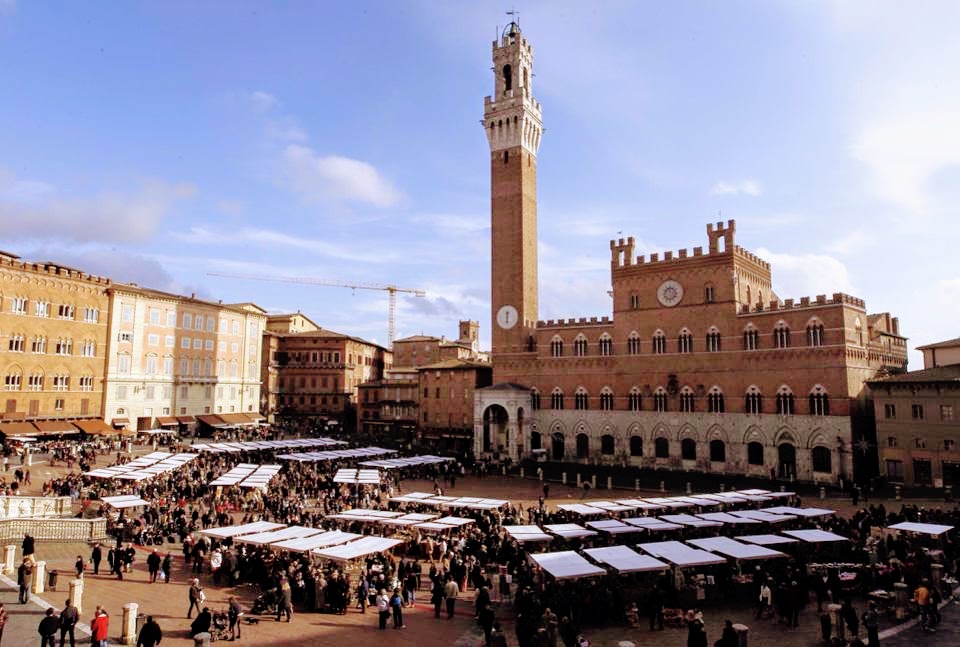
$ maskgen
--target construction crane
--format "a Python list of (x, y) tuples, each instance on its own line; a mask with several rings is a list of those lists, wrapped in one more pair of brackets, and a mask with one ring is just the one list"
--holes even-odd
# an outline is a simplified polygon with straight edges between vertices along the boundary
[(388, 295), (388, 344), (391, 348), (395, 336), (396, 326), (396, 303), (397, 293), (405, 293), (412, 294), (416, 297), (426, 297), (426, 292), (421, 289), (399, 287), (395, 285), (358, 282), (349, 283), (322, 279), (314, 279), (305, 277), (283, 276), (274, 276), (234, 273), (207, 272), (207, 276), (213, 276), (248, 280), (315, 285), (331, 287), (339, 287), (353, 289), (386, 291)]

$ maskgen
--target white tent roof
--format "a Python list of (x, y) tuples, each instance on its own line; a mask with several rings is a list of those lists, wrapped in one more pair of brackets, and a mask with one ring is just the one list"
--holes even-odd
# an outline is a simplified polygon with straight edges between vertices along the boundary
[(754, 519), (737, 516), (723, 512), (716, 512), (712, 513), (707, 513), (697, 514), (698, 517), (709, 521), (713, 521), (728, 524), (756, 524), (761, 523)]
[(566, 524), (559, 524), (545, 525), (544, 528), (551, 533), (564, 538), (579, 538), (597, 535), (597, 531), (588, 530), (577, 524), (568, 523)]
[(659, 497), (657, 498), (648, 498), (647, 501), (670, 508), (681, 508), (692, 507), (694, 504), (687, 502), (681, 501), (671, 498), (665, 498)]
[(149, 505), (149, 503), (136, 495), (125, 495), (121, 496), (103, 497), (101, 500), (105, 503), (117, 509), (122, 509)]
[(363, 537), (359, 534), (333, 530), (316, 535), (304, 537), (274, 543), (270, 546), (294, 552), (308, 552), (314, 549), (345, 543)]
[(576, 513), (582, 515), (601, 515), (608, 514), (609, 511), (589, 505), (581, 503), (577, 503), (575, 504), (559, 504), (557, 507), (562, 510)]
[(743, 543), (727, 537), (710, 537), (712, 538), (692, 539), (687, 542), (700, 548), (725, 555), (740, 560), (766, 559), (780, 557), (785, 557), (784, 553), (755, 544)]
[(606, 547), (586, 549), (583, 551), (596, 561), (609, 565), (621, 573), (652, 571), (668, 569), (669, 565), (649, 555), (640, 554), (626, 546), (619, 545)]
[(426, 464), (440, 463), (455, 460), (452, 458), (445, 458), (432, 455), (423, 455), (400, 458), (375, 460), (360, 462), (359, 465), (367, 467), (374, 467), (384, 469), (395, 469)]
[(769, 534), (760, 534), (758, 535), (750, 535), (737, 537), (736, 539), (746, 542), (764, 546), (769, 545), (775, 545), (793, 543), (799, 541), (795, 538)]
[(708, 552), (690, 547), (678, 541), (659, 542), (640, 544), (639, 547), (648, 553), (666, 560), (678, 566), (685, 567), (710, 565), (726, 563), (726, 559)]
[(350, 469), (339, 469), (333, 477), (333, 482), (338, 483), (365, 484), (380, 484), (380, 479), (378, 469)]
[(576, 552), (572, 551), (564, 551), (560, 552), (532, 554), (528, 555), (544, 570), (557, 579), (568, 579), (601, 575), (607, 574), (605, 570), (592, 564)]
[(323, 533), (324, 529), (313, 528), (298, 526), (288, 526), (288, 527), (278, 530), (239, 536), (236, 539), (237, 542), (248, 543), (259, 545), (271, 544), (276, 542), (316, 535)]
[(262, 521), (258, 521), (245, 524), (216, 528), (212, 528), (199, 531), (199, 534), (221, 538), (234, 537), (246, 534), (260, 533), (283, 528), (284, 524)]
[(954, 528), (954, 526), (923, 523), (909, 522), (902, 522), (888, 527), (898, 530), (937, 536)]
[(777, 507), (765, 508), (764, 511), (775, 514), (783, 514), (807, 517), (812, 517), (827, 516), (835, 514), (833, 510), (818, 508), (799, 508), (788, 506), (779, 506)]
[(331, 548), (319, 549), (314, 549), (311, 554), (335, 561), (347, 561), (360, 558), (370, 554), (380, 553), (390, 549), (403, 542), (402, 540), (376, 536), (368, 536), (352, 542)]
[(793, 515), (781, 514), (775, 514), (762, 510), (746, 510), (744, 511), (734, 511), (729, 514), (734, 516), (763, 522), (776, 523), (780, 523), (797, 518)]
[(817, 529), (806, 529), (802, 530), (791, 530), (783, 531), (783, 534), (790, 535), (808, 543), (816, 543), (840, 541), (849, 541), (849, 539), (833, 533)]
[(446, 516), (435, 520), (436, 523), (458, 527), (461, 526), (475, 523), (475, 519), (452, 516)]
[(403, 495), (392, 497), (389, 501), (402, 502), (417, 502), (432, 498), (434, 496), (432, 493), (420, 492), (414, 492)]
[(721, 522), (704, 519), (690, 515), (684, 514), (674, 514), (672, 515), (660, 515), (660, 518), (666, 521), (694, 527), (715, 527), (724, 525)]
[(587, 504), (591, 507), (596, 508), (609, 512), (633, 511), (637, 507), (629, 505), (607, 501), (592, 501)]
[(503, 526), (504, 530), (514, 539), (519, 542), (543, 542), (550, 541), (554, 538), (551, 535), (547, 534), (540, 528), (534, 525), (515, 525), (511, 526)]
[(397, 450), (387, 449), (375, 447), (319, 451), (299, 453), (283, 454), (277, 455), (277, 458), (285, 460), (292, 460), (302, 462), (313, 462), (377, 456), (389, 453), (396, 453)]
[(638, 509), (651, 510), (664, 508), (666, 506), (639, 499), (621, 499), (614, 502)]
[(624, 523), (618, 520), (612, 519), (604, 519), (606, 520), (589, 521), (585, 523), (592, 528), (611, 534), (619, 534), (633, 532), (637, 532), (639, 528)]
[(621, 520), (628, 524), (633, 525), (646, 530), (674, 530), (682, 528), (681, 524), (670, 523), (654, 517), (639, 517), (635, 518), (626, 518)]

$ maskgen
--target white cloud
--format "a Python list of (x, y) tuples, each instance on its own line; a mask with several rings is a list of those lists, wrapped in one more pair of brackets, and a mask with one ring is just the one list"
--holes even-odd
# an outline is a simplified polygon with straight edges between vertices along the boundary
[(221, 199), (216, 202), (216, 208), (223, 213), (230, 215), (238, 215), (242, 213), (246, 210), (246, 205), (243, 201), (231, 199)]
[(248, 97), (251, 104), (257, 112), (267, 112), (276, 107), (279, 103), (275, 96), (262, 91), (253, 91)]
[(268, 120), (265, 126), (265, 130), (267, 137), (273, 140), (281, 142), (304, 142), (309, 139), (309, 135), (294, 117), (290, 116), (282, 116), (275, 119)]
[(431, 225), (439, 229), (447, 230), (466, 233), (475, 233), (484, 231), (490, 228), (490, 219), (486, 216), (478, 216), (451, 214), (422, 214), (411, 217), (411, 222), (418, 224), (424, 224)]
[(833, 253), (844, 255), (850, 255), (875, 245), (877, 241), (876, 237), (871, 233), (862, 229), (857, 229), (835, 240), (826, 246), (826, 251)]
[(312, 148), (290, 143), (283, 152), (280, 184), (309, 202), (360, 202), (383, 208), (396, 205), (403, 197), (401, 192), (370, 163), (336, 155), (319, 155)]
[(710, 189), (710, 195), (734, 195), (732, 196), (744, 195), (752, 197), (759, 197), (762, 193), (762, 186), (755, 180), (748, 179), (737, 182), (717, 181)]
[(174, 237), (186, 243), (204, 245), (256, 245), (269, 248), (291, 248), (298, 249), (329, 258), (366, 263), (379, 263), (394, 262), (399, 259), (394, 254), (384, 253), (371, 253), (354, 251), (340, 243), (308, 238), (271, 230), (254, 228), (216, 230), (204, 227), (192, 227), (186, 234), (175, 233)]
[(759, 248), (755, 254), (769, 262), (772, 266), (774, 290), (781, 299), (792, 298), (796, 300), (805, 296), (812, 297), (821, 294), (831, 295), (836, 292), (842, 292), (858, 296), (845, 263), (831, 256), (824, 254), (802, 254), (776, 253), (764, 248)]
[(196, 193), (196, 187), (186, 183), (172, 183), (160, 180), (146, 181), (139, 190), (129, 193), (103, 192), (91, 197), (71, 198), (54, 197), (56, 190), (46, 183), (29, 180), (19, 180), (8, 174), (0, 179), (0, 211), (3, 215), (3, 239), (65, 240), (82, 242), (93, 241), (109, 241), (127, 243), (145, 241), (153, 235), (176, 202), (190, 197)]

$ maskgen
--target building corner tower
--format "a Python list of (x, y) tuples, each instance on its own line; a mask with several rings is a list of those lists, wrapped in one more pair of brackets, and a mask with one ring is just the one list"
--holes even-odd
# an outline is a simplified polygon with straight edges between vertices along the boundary
[(484, 124), (490, 148), (491, 180), (491, 278), (492, 348), (494, 357), (531, 350), (538, 313), (536, 161), (542, 130), (541, 105), (533, 98), (532, 87), (533, 50), (515, 22), (511, 22), (492, 46), (494, 81), (494, 95), (485, 98)]

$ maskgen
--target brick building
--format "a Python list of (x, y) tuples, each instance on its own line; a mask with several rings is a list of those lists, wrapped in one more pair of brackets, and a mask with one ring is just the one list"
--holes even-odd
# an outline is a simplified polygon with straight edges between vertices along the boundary
[(419, 406), (421, 438), (431, 445), (467, 449), (472, 448), (475, 390), (491, 386), (493, 370), (489, 363), (472, 360), (450, 359), (442, 362), (421, 367), (419, 371)]
[(394, 341), (392, 347), (395, 367), (413, 368), (454, 359), (488, 361), (488, 355), (479, 351), (479, 322), (466, 320), (459, 322), (459, 337), (455, 340), (448, 340), (444, 337), (439, 337), (424, 335), (416, 335)]
[(420, 392), (418, 368), (394, 368), (384, 374), (382, 379), (364, 383), (359, 387), (358, 410), (358, 431), (382, 438), (412, 442), (418, 429)]
[[(853, 475), (854, 448), (873, 441), (873, 410), (863, 383), (883, 371), (900, 371), (906, 366), (906, 347), (895, 317), (868, 314), (864, 301), (841, 293), (783, 300), (774, 293), (770, 264), (736, 244), (734, 220), (707, 226), (707, 247), (636, 257), (633, 237), (610, 242), (613, 315), (578, 319), (540, 321), (537, 315), (536, 159), (542, 130), (541, 106), (532, 96), (532, 47), (514, 24), (493, 45), (495, 95), (485, 99), (484, 126), (488, 136), (491, 163), (493, 386), (478, 390), (474, 411), (474, 450), (519, 457), (542, 447), (555, 459), (628, 464), (651, 467), (793, 477), (805, 480), (832, 480)], [(859, 462), (868, 477), (877, 460), (865, 454)]]
[[(108, 332), (107, 328), (110, 280), (52, 262), (28, 262), (10, 253), (0, 252), (0, 372), (4, 377), (4, 397), (2, 421), (31, 421), (100, 420), (103, 412), (102, 405)], [(15, 430), (11, 425), (0, 423), (0, 430), (10, 434)], [(70, 424), (60, 426), (64, 431), (76, 431)], [(58, 424), (41, 425), (52, 431)], [(29, 431), (31, 424), (20, 426)]]
[(960, 362), (960, 353), (953, 354), (949, 351), (960, 351), (960, 339), (918, 347), (924, 353), (925, 369), (868, 381), (874, 402), (882, 474), (888, 481), (913, 486), (960, 486)]

